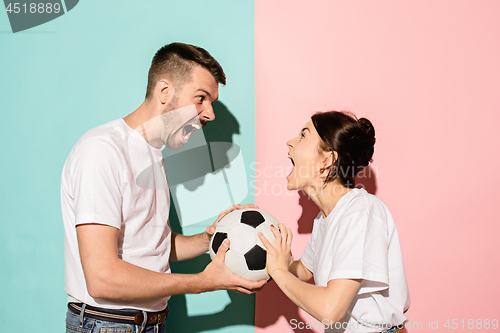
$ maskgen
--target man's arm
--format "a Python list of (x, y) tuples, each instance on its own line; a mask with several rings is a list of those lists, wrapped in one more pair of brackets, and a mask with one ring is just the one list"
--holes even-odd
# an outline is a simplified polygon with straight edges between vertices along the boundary
[(229, 246), (228, 242), (223, 243), (213, 261), (207, 266), (203, 272), (196, 274), (168, 274), (151, 271), (134, 265), (122, 260), (118, 256), (117, 241), (119, 232), (117, 228), (99, 224), (83, 224), (76, 227), (81, 260), (89, 294), (95, 298), (104, 298), (116, 300), (138, 301), (159, 298), (171, 295), (190, 293), (198, 293), (222, 289), (231, 290), (248, 294), (264, 285), (265, 281), (251, 282), (231, 273), (224, 263), (225, 254)]
[(171, 237), (171, 249), (169, 262), (174, 262), (186, 260), (196, 257), (208, 251), (211, 236), (206, 233), (197, 234), (192, 236), (186, 236), (172, 232)]
[(206, 229), (206, 232), (191, 236), (186, 236), (172, 232), (171, 241), (171, 245), (170, 262), (173, 262), (187, 260), (198, 256), (208, 251), (210, 240), (215, 231), (215, 227), (219, 220), (231, 211), (238, 209), (254, 208), (258, 210), (258, 206), (251, 204), (242, 205), (240, 204), (236, 204), (221, 212), (215, 222)]

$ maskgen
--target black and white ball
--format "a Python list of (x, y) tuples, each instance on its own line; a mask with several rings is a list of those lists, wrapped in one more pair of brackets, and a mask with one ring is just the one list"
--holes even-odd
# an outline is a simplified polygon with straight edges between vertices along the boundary
[(223, 217), (216, 225), (216, 230), (211, 239), (209, 249), (211, 260), (215, 257), (218, 249), (226, 237), (230, 240), (230, 247), (226, 253), (225, 262), (226, 266), (234, 273), (244, 278), (252, 281), (256, 281), (270, 278), (266, 269), (266, 250), (258, 236), (259, 231), (268, 239), (270, 243), (274, 243), (275, 238), (270, 228), (271, 223), (277, 227), (279, 223), (271, 214), (259, 209), (244, 209), (234, 210)]

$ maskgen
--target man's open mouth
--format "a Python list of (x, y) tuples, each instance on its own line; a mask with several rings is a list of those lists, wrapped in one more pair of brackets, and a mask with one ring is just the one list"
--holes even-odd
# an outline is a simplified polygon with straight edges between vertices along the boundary
[(185, 125), (182, 129), (182, 137), (186, 142), (188, 141), (191, 134), (193, 132), (196, 130), (201, 128), (201, 125), (196, 123), (192, 123), (194, 124), (189, 124)]

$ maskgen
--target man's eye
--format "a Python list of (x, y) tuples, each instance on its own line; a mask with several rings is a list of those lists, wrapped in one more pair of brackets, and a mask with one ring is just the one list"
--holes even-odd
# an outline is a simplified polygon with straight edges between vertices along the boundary
[(203, 102), (205, 98), (205, 96), (197, 96), (197, 99), (200, 101), (198, 102)]

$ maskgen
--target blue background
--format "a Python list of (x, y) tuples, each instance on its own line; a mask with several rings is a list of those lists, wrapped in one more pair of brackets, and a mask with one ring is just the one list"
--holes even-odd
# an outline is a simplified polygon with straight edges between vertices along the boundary
[[(208, 50), (222, 65), (228, 78), (228, 86), (220, 88), (220, 101), (239, 122), (239, 134), (233, 135), (233, 141), (241, 148), (248, 178), (255, 155), (255, 118), (253, 1), (135, 1), (123, 0), (119, 2), (80, 1), (74, 9), (54, 20), (34, 28), (13, 35), (6, 12), (0, 13), (0, 108), (2, 117), (1, 146), (0, 224), (0, 331), (5, 332), (33, 332), (35, 326), (39, 332), (63, 332), (66, 307), (64, 287), (63, 234), (59, 192), (61, 171), (67, 155), (80, 136), (93, 127), (124, 116), (135, 110), (144, 100), (148, 69), (152, 58), (158, 48), (170, 42), (179, 41), (200, 46)], [(187, 306), (181, 323), (170, 315), (169, 326), (181, 331), (253, 332), (254, 297), (235, 295), (223, 291), (174, 299), (172, 303), (181, 302)], [(182, 232), (189, 234), (204, 230), (206, 223), (191, 226)], [(222, 309), (236, 299), (239, 310), (226, 314)], [(251, 188), (245, 202), (253, 202), (253, 192)], [(201, 266), (204, 262), (194, 262), (192, 266)], [(191, 329), (182, 330), (183, 324)]]

